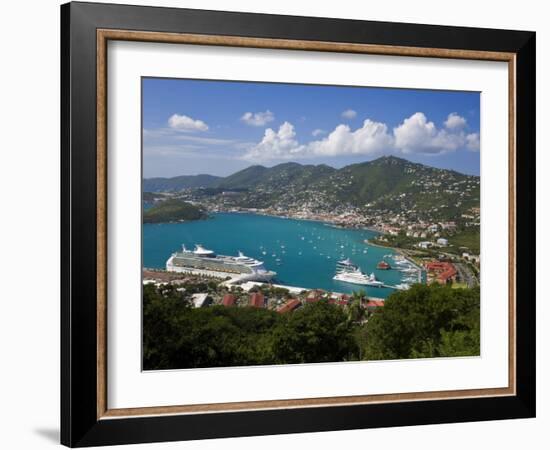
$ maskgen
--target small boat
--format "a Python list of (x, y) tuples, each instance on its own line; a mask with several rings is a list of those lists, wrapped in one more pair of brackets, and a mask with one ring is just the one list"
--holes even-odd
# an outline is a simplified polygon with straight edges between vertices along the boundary
[(337, 270), (340, 269), (357, 269), (357, 267), (348, 257), (347, 259), (338, 261), (337, 264)]
[(391, 268), (390, 264), (385, 261), (380, 261), (377, 265), (377, 269), (383, 270), (387, 270), (391, 269)]

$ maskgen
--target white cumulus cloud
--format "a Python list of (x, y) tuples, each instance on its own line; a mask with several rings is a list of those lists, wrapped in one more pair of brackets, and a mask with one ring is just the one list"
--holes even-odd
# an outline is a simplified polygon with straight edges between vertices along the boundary
[(264, 112), (255, 112), (257, 113), (247, 112), (242, 115), (241, 120), (248, 125), (255, 126), (263, 126), (270, 122), (271, 122), (275, 119), (274, 115), (271, 111), (267, 110)]
[(423, 112), (418, 112), (406, 119), (398, 127), (394, 128), (395, 146), (404, 153), (413, 153), (436, 154), (454, 151), (465, 146), (467, 142), (466, 134), (462, 130), (458, 131), (455, 129), (450, 130), (446, 129), (438, 129), (434, 123), (428, 120)]
[(355, 110), (351, 109), (347, 109), (341, 113), (341, 116), (346, 119), (352, 119), (356, 117), (357, 116), (357, 112)]
[(209, 127), (206, 123), (201, 120), (197, 120), (185, 115), (173, 114), (168, 120), (168, 125), (173, 129), (183, 131), (207, 131)]
[(296, 133), (293, 125), (288, 122), (283, 123), (277, 132), (270, 128), (267, 129), (261, 142), (253, 147), (244, 155), (244, 159), (262, 161), (274, 159), (298, 159), (319, 156), (327, 156), (367, 154), (375, 154), (384, 150), (392, 148), (393, 138), (388, 134), (387, 125), (367, 119), (361, 128), (352, 131), (350, 127), (342, 124), (337, 126), (326, 138), (310, 142), (306, 144), (300, 144), (296, 139)]
[(466, 136), (466, 146), (469, 150), (474, 151), (478, 151), (480, 148), (480, 137), (478, 133), (471, 133), (467, 135)]
[(388, 130), (385, 124), (367, 119), (364, 122), (362, 127), (352, 131), (348, 125), (339, 124), (326, 138), (321, 140), (312, 142), (307, 145), (305, 149), (306, 154), (318, 156), (322, 155), (327, 156), (367, 154), (375, 154), (385, 150), (391, 149), (393, 145), (393, 138), (388, 134)]
[(326, 133), (326, 131), (322, 129), (316, 129), (311, 132), (312, 136), (317, 137), (321, 135), (327, 134)]
[(449, 114), (447, 119), (444, 123), (445, 127), (450, 130), (460, 130), (466, 127), (467, 123), (465, 118), (461, 116), (456, 113), (453, 113)]
[(292, 158), (303, 149), (295, 139), (296, 133), (292, 124), (286, 121), (280, 126), (278, 132), (270, 128), (265, 130), (264, 136), (259, 143), (247, 151), (243, 157), (244, 159), (253, 160), (285, 159)]
[[(445, 122), (444, 127), (439, 128), (420, 111), (403, 120), (400, 125), (389, 131), (387, 124), (369, 119), (364, 120), (362, 126), (354, 130), (348, 124), (340, 124), (324, 138), (311, 141), (307, 143), (301, 143), (297, 140), (294, 126), (288, 122), (284, 122), (277, 131), (270, 128), (266, 129), (262, 140), (248, 149), (243, 158), (248, 160), (259, 161), (309, 158), (323, 156), (328, 157), (346, 155), (374, 155), (392, 152), (397, 153), (405, 153), (442, 154), (465, 148), (472, 151), (480, 150), (480, 138), (478, 133), (465, 133), (466, 124), (459, 125), (454, 114), (449, 114), (447, 121), (456, 122), (449, 128)], [(311, 133), (316, 137), (324, 133), (324, 130), (318, 129)]]

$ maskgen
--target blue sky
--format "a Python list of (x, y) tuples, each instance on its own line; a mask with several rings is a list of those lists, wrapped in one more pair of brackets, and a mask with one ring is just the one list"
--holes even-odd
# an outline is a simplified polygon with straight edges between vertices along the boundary
[(272, 166), (283, 162), (294, 161), (306, 164), (327, 164), (334, 167), (375, 159), (384, 155), (393, 155), (436, 167), (452, 169), (465, 173), (479, 175), (479, 155), (480, 147), (479, 124), (480, 94), (471, 92), (444, 91), (245, 82), (143, 78), (143, 177), (189, 175), (203, 173), (224, 176), (254, 164)]

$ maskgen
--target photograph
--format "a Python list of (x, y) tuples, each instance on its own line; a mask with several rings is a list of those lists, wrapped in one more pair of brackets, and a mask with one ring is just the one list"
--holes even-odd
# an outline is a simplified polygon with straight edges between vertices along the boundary
[(480, 356), (480, 151), (480, 92), (224, 80), (141, 77), (142, 208), (142, 367), (144, 371), (246, 366), (258, 366)]

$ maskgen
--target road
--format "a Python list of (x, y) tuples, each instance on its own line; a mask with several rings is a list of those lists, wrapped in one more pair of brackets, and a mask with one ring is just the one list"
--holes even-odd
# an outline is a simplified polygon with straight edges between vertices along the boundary
[(468, 287), (473, 287), (478, 284), (478, 280), (472, 272), (470, 268), (466, 265), (462, 263), (454, 263), (459, 275), (461, 281), (467, 284)]

